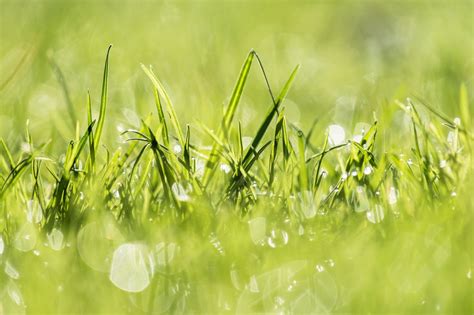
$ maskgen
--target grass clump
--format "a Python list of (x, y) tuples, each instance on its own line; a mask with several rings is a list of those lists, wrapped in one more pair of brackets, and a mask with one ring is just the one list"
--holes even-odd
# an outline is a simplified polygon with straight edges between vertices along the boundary
[[(87, 122), (85, 130), (76, 122), (76, 138), (69, 143), (63, 156), (48, 153), (49, 140), (35, 146), (27, 125), (24, 151), (13, 150), (1, 139), (0, 176), (0, 260), (4, 269), (0, 307), (5, 313), (24, 312), (225, 313), (284, 312), (297, 313), (358, 312), (440, 312), (456, 313), (472, 311), (472, 206), (468, 194), (472, 185), (472, 134), (469, 97), (465, 85), (460, 87), (459, 118), (450, 118), (419, 98), (386, 101), (385, 107), (402, 111), (409, 124), (406, 129), (393, 129), (385, 112), (374, 114), (371, 124), (365, 124), (350, 138), (341, 126), (329, 129), (319, 120), (320, 112), (309, 113), (317, 118), (307, 131), (286, 116), (285, 100), (297, 78), (298, 65), (289, 75), (276, 97), (259, 56), (252, 49), (245, 60), (216, 132), (202, 123), (194, 123), (182, 128), (170, 95), (151, 68), (141, 65), (145, 75), (151, 82), (150, 99), (154, 101), (156, 113), (145, 116), (138, 125), (120, 133), (124, 142), (115, 148), (101, 146), (101, 136), (107, 124), (109, 72), (109, 46), (105, 60), (98, 118), (94, 119), (91, 95), (87, 94)], [(251, 133), (234, 120), (256, 59), (267, 89), (270, 107), (265, 115), (256, 118), (257, 128), (250, 140), (242, 135)], [(380, 139), (381, 134), (402, 133), (403, 143)], [(381, 140), (388, 150), (378, 149)]]

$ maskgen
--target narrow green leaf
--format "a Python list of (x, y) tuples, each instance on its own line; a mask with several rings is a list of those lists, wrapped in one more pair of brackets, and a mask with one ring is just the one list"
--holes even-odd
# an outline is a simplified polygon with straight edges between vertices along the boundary
[(272, 105), (272, 107), (266, 116), (264, 120), (260, 126), (243, 160), (243, 164), (247, 163), (253, 151), (249, 149), (256, 149), (264, 136), (273, 118), (278, 111), (281, 104), (285, 98), (294, 80), (300, 65), (297, 65), (292, 72), (289, 78), (283, 87), (278, 97), (277, 98), (276, 103)]
[(101, 95), (100, 110), (94, 140), (94, 148), (96, 152), (98, 148), (101, 135), (105, 119), (107, 103), (108, 89), (108, 84), (109, 62), (109, 56), (112, 45), (110, 45), (107, 51), (103, 74), (102, 87)]
[[(253, 59), (255, 54), (253, 50), (249, 52), (249, 53), (242, 67), (236, 84), (233, 91), (228, 105), (221, 124), (221, 129), (219, 130), (218, 137), (220, 138), (223, 133), (226, 134), (229, 128), (232, 121), (238, 105), (248, 76)], [(206, 186), (214, 172), (215, 167), (218, 161), (217, 148), (215, 143), (208, 160), (206, 164), (205, 171), (203, 179), (203, 185)]]
[(162, 132), (162, 136), (165, 146), (169, 147), (169, 137), (167, 124), (165, 119), (162, 105), (158, 90), (159, 89), (155, 88), (153, 90), (154, 94), (155, 102), (157, 109), (159, 120), (162, 125), (163, 125)]
[(171, 124), (176, 132), (180, 146), (184, 146), (185, 141), (184, 136), (179, 123), (176, 112), (175, 113), (174, 107), (170, 98), (163, 85), (156, 75), (155, 75), (151, 69), (149, 69), (142, 64), (141, 66), (146, 75), (148, 76), (151, 81), (153, 85), (158, 91), (160, 95), (164, 97), (166, 109), (170, 117)]

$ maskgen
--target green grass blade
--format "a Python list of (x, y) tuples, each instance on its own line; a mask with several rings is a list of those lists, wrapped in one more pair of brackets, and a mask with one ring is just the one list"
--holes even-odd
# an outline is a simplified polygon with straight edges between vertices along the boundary
[(281, 104), (285, 98), (294, 80), (300, 65), (297, 65), (292, 72), (289, 78), (283, 87), (275, 103), (270, 110), (259, 128), (252, 142), (250, 147), (245, 156), (243, 160), (244, 164), (249, 160), (253, 152), (250, 148), (256, 149), (258, 146), (261, 140), (265, 134), (273, 118), (278, 111)]
[(163, 109), (161, 101), (158, 90), (159, 89), (155, 88), (153, 89), (155, 102), (157, 109), (159, 120), (163, 127), (162, 130), (162, 136), (165, 146), (169, 147), (169, 136), (167, 124), (165, 118)]
[[(92, 136), (88, 137), (89, 141), (90, 161), (90, 167), (92, 171), (95, 163), (95, 156), (94, 139), (94, 135), (93, 131), (91, 131), (91, 135)], [(88, 90), (87, 97), (87, 110), (88, 118), (87, 116), (88, 125), (91, 125), (93, 121), (92, 118), (92, 112), (91, 99), (89, 91)]]
[(104, 68), (102, 84), (101, 98), (100, 107), (99, 117), (97, 121), (97, 125), (94, 138), (94, 148), (96, 152), (98, 148), (101, 135), (105, 119), (107, 103), (108, 89), (108, 85), (109, 63), (109, 56), (112, 45), (110, 45), (107, 51), (105, 63)]
[(156, 75), (155, 75), (151, 69), (149, 69), (142, 64), (141, 66), (143, 70), (148, 77), (151, 81), (153, 85), (158, 91), (160, 95), (164, 97), (166, 109), (170, 117), (171, 124), (173, 127), (177, 135), (179, 143), (183, 148), (185, 141), (185, 139), (178, 120), (177, 115), (174, 109), (171, 99), (165, 89), (163, 85)]
[(463, 83), (460, 88), (460, 107), (461, 117), (465, 127), (468, 128), (471, 126), (471, 121), (470, 123), (471, 118), (469, 108), (469, 99), (467, 89), (465, 84)]
[[(252, 49), (248, 55), (242, 67), (236, 84), (233, 91), (228, 105), (221, 124), (221, 128), (218, 136), (221, 137), (222, 133), (226, 134), (228, 130), (232, 121), (238, 105), (248, 76), (253, 59), (255, 54)], [(218, 160), (218, 156), (216, 153), (217, 148), (215, 144), (214, 145), (206, 165), (203, 180), (203, 185), (206, 187), (213, 173)]]

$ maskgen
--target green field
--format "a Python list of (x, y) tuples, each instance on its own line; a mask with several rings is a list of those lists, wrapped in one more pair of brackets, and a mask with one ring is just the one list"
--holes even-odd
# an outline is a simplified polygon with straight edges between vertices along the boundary
[(474, 223), (473, 219), (474, 1), (82, 1), (0, 1), (0, 314), (423, 314), (472, 314), (474, 310), (473, 256), (474, 252)]

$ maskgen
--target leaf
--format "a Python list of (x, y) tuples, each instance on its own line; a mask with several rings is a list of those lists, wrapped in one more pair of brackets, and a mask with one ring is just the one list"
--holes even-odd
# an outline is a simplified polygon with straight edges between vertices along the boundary
[(97, 151), (102, 131), (105, 119), (107, 102), (108, 88), (108, 84), (109, 62), (109, 56), (112, 45), (110, 45), (107, 51), (103, 74), (102, 87), (99, 117), (97, 123), (96, 131), (94, 139), (94, 147), (95, 151)]
[[(253, 50), (249, 52), (249, 53), (242, 67), (237, 81), (233, 91), (228, 105), (221, 124), (221, 129), (219, 130), (218, 137), (220, 138), (223, 133), (227, 133), (234, 116), (236, 110), (238, 105), (250, 70), (251, 65), (255, 54)], [(203, 179), (203, 185), (206, 186), (214, 173), (214, 170), (217, 164), (218, 160), (217, 150), (217, 146), (214, 142), (213, 148), (211, 151), (209, 158), (206, 164), (205, 171)]]
[[(165, 101), (166, 109), (170, 117), (171, 124), (173, 127), (177, 135), (179, 143), (184, 148), (185, 139), (178, 120), (177, 115), (175, 111), (171, 100), (163, 85), (156, 75), (155, 75), (151, 69), (149, 69), (142, 64), (141, 66), (146, 75), (147, 75), (156, 89), (158, 90), (159, 94), (163, 96)], [(158, 100), (159, 102), (159, 97)]]

